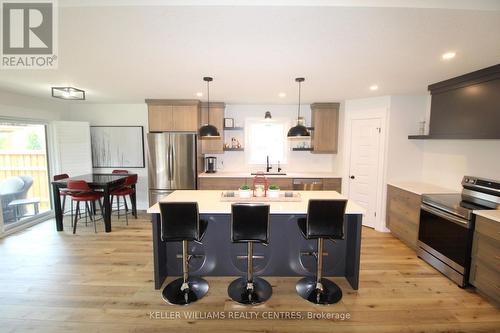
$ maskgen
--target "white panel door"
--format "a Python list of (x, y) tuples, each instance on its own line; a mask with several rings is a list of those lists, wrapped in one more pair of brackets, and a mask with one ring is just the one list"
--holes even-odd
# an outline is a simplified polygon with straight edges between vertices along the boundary
[(88, 122), (60, 121), (55, 121), (50, 124), (52, 129), (52, 144), (54, 151), (54, 157), (53, 166), (54, 174), (66, 173), (71, 177), (92, 173), (91, 141), (90, 136), (90, 126)]
[(380, 138), (381, 122), (381, 118), (372, 118), (368, 119), (352, 119), (351, 128), (351, 149), (349, 173), (349, 198), (364, 208), (366, 213), (363, 219), (363, 225), (374, 228), (376, 220), (376, 213), (378, 189), (379, 161)]

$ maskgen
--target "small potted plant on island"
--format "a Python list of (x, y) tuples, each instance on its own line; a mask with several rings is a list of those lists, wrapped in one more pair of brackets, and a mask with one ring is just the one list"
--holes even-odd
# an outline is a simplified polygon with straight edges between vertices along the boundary
[(250, 198), (252, 194), (252, 191), (251, 191), (249, 186), (245, 184), (241, 186), (240, 185), (239, 192), (239, 197), (242, 198)]
[(275, 185), (270, 185), (268, 189), (268, 197), (271, 198), (279, 198), (280, 194), (280, 190), (279, 186)]

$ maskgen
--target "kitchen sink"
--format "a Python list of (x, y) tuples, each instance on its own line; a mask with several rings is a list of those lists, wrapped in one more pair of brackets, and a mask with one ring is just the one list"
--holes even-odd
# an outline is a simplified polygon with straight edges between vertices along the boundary
[(256, 175), (261, 174), (269, 176), (283, 176), (288, 175), (284, 172), (252, 172), (251, 175)]

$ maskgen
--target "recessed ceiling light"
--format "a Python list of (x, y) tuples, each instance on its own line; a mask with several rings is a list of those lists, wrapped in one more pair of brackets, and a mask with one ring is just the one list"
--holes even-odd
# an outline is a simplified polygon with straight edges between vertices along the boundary
[(282, 92), (281, 92), (277, 95), (281, 98), (286, 97), (286, 93)]
[(378, 85), (372, 85), (368, 88), (372, 91), (374, 91), (378, 90)]
[(201, 92), (197, 92), (196, 95), (198, 97), (202, 97), (203, 95), (203, 93)]
[(448, 60), (453, 59), (456, 55), (456, 53), (454, 52), (447, 52), (443, 54), (442, 57), (443, 60)]

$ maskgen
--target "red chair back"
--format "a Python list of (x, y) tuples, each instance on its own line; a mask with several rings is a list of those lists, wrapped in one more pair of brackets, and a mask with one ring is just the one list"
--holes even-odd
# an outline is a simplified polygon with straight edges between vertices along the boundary
[(67, 174), (57, 174), (59, 175), (54, 175), (53, 177), (54, 181), (56, 181), (69, 178), (69, 175)]
[(129, 173), (128, 170), (116, 169), (111, 172), (114, 174), (127, 174)]
[(126, 178), (124, 185), (126, 187), (136, 184), (138, 180), (138, 178), (137, 174), (133, 174), (135, 175), (131, 175)]
[(83, 180), (71, 180), (73, 181), (68, 181), (67, 185), (67, 189), (72, 192), (78, 192), (83, 193), (88, 192), (92, 192), (92, 189), (89, 187), (87, 182)]

